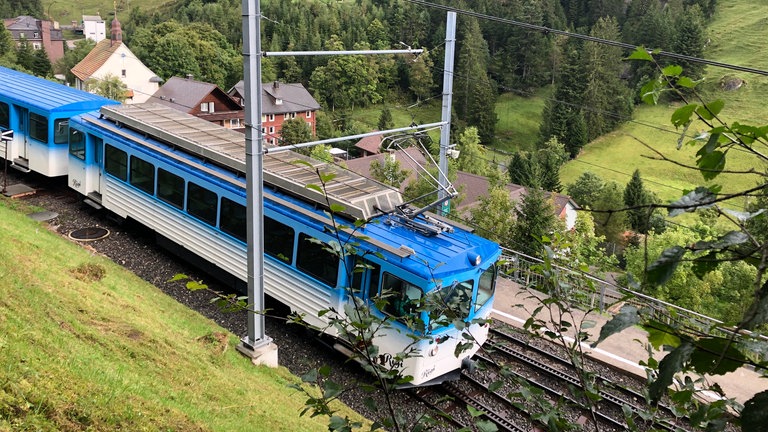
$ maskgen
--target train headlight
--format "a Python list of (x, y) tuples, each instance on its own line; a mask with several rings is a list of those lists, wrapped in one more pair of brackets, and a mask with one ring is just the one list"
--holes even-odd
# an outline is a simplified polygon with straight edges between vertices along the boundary
[(431, 357), (432, 357), (436, 356), (439, 350), (439, 348), (438, 344), (436, 344), (428, 351), (428, 355)]
[(471, 265), (476, 266), (478, 266), (481, 262), (481, 257), (480, 255), (473, 252), (469, 252), (468, 255), (468, 259)]

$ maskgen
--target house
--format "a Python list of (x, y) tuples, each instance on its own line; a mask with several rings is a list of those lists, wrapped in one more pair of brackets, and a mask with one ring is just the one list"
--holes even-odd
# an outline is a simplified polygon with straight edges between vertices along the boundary
[(84, 38), (92, 40), (97, 43), (106, 38), (106, 30), (105, 21), (98, 15), (82, 15), (82, 27)]
[(380, 153), (380, 148), (384, 138), (383, 134), (379, 135), (373, 135), (365, 137), (359, 140), (354, 146), (356, 148), (361, 151), (362, 157), (378, 154)]
[(100, 41), (71, 71), (76, 78), (74, 86), (82, 90), (88, 90), (89, 80), (96, 80), (103, 79), (110, 75), (118, 77), (127, 87), (126, 103), (139, 103), (147, 101), (158, 89), (161, 79), (138, 59), (122, 41), (122, 30), (116, 16), (111, 25), (111, 38)]
[[(321, 108), (319, 104), (303, 86), (299, 83), (286, 84), (275, 81), (275, 82), (262, 85), (262, 132), (264, 136), (265, 143), (272, 145), (279, 145), (280, 132), (284, 121), (289, 119), (300, 118), (309, 124), (312, 134), (316, 134), (316, 120), (315, 113)], [(245, 106), (244, 82), (240, 81), (227, 92), (242, 106)]]
[(194, 80), (190, 74), (186, 78), (178, 77), (172, 77), (166, 82), (150, 97), (149, 102), (159, 103), (231, 129), (244, 129), (244, 109), (238, 102), (214, 84)]
[[(398, 150), (391, 153), (381, 153), (346, 161), (347, 168), (359, 174), (370, 178), (370, 165), (373, 160), (384, 162), (386, 157), (393, 157), (400, 162), (400, 167), (411, 171), (410, 175), (401, 185), (400, 190), (404, 192), (405, 186), (416, 179), (416, 174), (412, 164), (417, 163), (423, 167), (426, 163), (426, 159), (420, 151), (412, 146), (402, 150)], [(488, 194), (490, 183), (485, 177), (465, 172), (458, 171), (454, 186), (459, 190), (463, 196), (456, 209), (465, 218), (470, 217), (470, 210), (480, 203), (480, 198)], [(570, 230), (575, 226), (577, 211), (579, 207), (569, 196), (551, 192), (545, 192), (545, 196), (551, 200), (555, 214), (565, 222), (566, 228)], [(519, 202), (527, 192), (527, 187), (508, 183), (506, 186), (511, 200)]]
[(57, 23), (50, 21), (37, 19), (31, 16), (20, 16), (18, 17), (4, 20), (4, 25), (11, 34), (12, 39), (18, 44), (25, 40), (36, 50), (44, 49), (51, 63), (56, 61), (63, 57), (64, 53), (64, 40), (62, 32)]

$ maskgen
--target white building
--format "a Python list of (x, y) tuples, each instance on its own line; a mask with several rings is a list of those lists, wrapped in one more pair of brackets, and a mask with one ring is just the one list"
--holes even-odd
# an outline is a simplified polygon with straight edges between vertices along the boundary
[(103, 79), (111, 75), (119, 78), (128, 87), (125, 103), (141, 103), (146, 101), (158, 90), (161, 79), (138, 59), (122, 41), (122, 33), (120, 24), (116, 18), (112, 21), (111, 30), (111, 39), (105, 39), (98, 42), (88, 55), (71, 70), (76, 79), (74, 84), (76, 88), (88, 91), (89, 81)]
[(105, 21), (98, 15), (82, 15), (83, 33), (86, 39), (90, 39), (97, 43), (105, 39), (106, 39), (106, 30)]

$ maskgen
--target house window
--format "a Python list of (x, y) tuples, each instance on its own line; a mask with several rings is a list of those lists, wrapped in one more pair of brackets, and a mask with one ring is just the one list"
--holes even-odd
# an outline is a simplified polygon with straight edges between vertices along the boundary
[(34, 32), (33, 34), (33, 38), (36, 39), (40, 38), (39, 34), (38, 32)]
[(125, 78), (127, 76), (126, 71), (126, 69), (122, 69), (121, 72), (122, 77)]
[(275, 130), (274, 126), (270, 126), (269, 129), (269, 134), (274, 134)]
[(208, 103), (206, 102), (204, 102), (200, 104), (200, 111), (203, 112), (208, 112)]
[(266, 114), (262, 114), (262, 123), (267, 121), (267, 117)]
[(208, 102), (208, 112), (213, 113), (215, 112), (215, 107), (214, 102)]
[(40, 50), (42, 47), (43, 46), (39, 43), (35, 42), (32, 45), (34, 50)]
[(231, 119), (229, 120), (230, 124), (230, 128), (239, 128), (242, 126), (241, 122), (242, 121), (238, 118), (234, 119)]
[(312, 111), (306, 111), (305, 116), (308, 119), (312, 117)]

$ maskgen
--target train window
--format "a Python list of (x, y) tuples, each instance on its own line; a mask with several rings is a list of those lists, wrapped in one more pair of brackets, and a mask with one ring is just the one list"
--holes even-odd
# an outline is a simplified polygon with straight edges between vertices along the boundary
[(487, 303), (489, 299), (493, 296), (495, 288), (497, 274), (495, 265), (493, 265), (480, 276), (477, 298), (475, 305), (475, 311), (479, 310), (483, 306)]
[(222, 231), (244, 242), (247, 240), (246, 207), (225, 197), (222, 197), (221, 206), (220, 227)]
[(73, 128), (69, 128), (69, 153), (74, 156), (81, 160), (85, 160), (85, 136), (83, 132), (77, 129)]
[(9, 105), (0, 101), (0, 126), (6, 129), (10, 129), (10, 112)]
[(130, 184), (151, 195), (154, 195), (155, 173), (155, 169), (154, 165), (146, 161), (135, 156), (131, 156), (130, 161)]
[(29, 113), (29, 126), (30, 124), (29, 136), (34, 139), (43, 142), (48, 143), (48, 119), (44, 116), (34, 113)]
[(413, 319), (419, 319), (419, 313), (418, 308), (421, 306), (423, 294), (422, 290), (417, 286), (389, 273), (385, 272), (383, 277), (381, 294), (389, 300), (383, 311), (384, 312), (397, 318), (409, 317)]
[(54, 122), (54, 144), (61, 144), (66, 143), (68, 139), (68, 135), (69, 119), (56, 119)]
[(331, 286), (335, 287), (337, 283), (339, 263), (339, 257), (326, 249), (327, 245), (318, 242), (310, 236), (304, 233), (300, 233), (296, 261), (297, 268)]
[(157, 195), (159, 199), (180, 209), (183, 208), (184, 202), (185, 183), (183, 178), (167, 171), (162, 168), (158, 168), (157, 179)]
[(293, 228), (268, 217), (264, 217), (264, 238), (265, 252), (270, 255), (288, 264), (292, 264), (293, 256), (294, 240), (295, 232)]
[(378, 287), (380, 275), (380, 265), (372, 263), (362, 257), (356, 256), (354, 258), (354, 266), (350, 285), (355, 293), (361, 293), (365, 291), (367, 295), (367, 298), (373, 298), (378, 292)]
[(194, 216), (211, 225), (216, 225), (216, 216), (218, 204), (218, 198), (217, 194), (202, 187), (190, 181), (188, 185), (187, 204), (187, 211), (190, 215)]
[(105, 157), (104, 166), (105, 172), (123, 181), (127, 181), (127, 153), (108, 144), (105, 145)]

